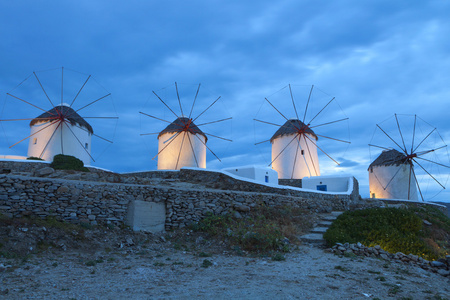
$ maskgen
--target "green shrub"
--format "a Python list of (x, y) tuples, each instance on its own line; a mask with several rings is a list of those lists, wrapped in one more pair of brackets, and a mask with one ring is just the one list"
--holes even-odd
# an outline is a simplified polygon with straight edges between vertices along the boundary
[(429, 247), (425, 241), (422, 219), (411, 209), (383, 208), (372, 208), (368, 209), (345, 212), (336, 219), (324, 235), (324, 238), (330, 247), (338, 242), (343, 243), (355, 243), (360, 242), (368, 247), (379, 245), (385, 250), (392, 253), (401, 252), (408, 254), (411, 253), (429, 259), (436, 259), (439, 255)]
[(52, 168), (62, 170), (73, 170), (80, 171), (89, 172), (89, 169), (86, 168), (81, 160), (73, 156), (72, 156), (60, 154), (54, 156), (53, 161), (50, 165)]
[(41, 158), (37, 157), (30, 156), (32, 157), (27, 157), (27, 160), (32, 160), (45, 161)]

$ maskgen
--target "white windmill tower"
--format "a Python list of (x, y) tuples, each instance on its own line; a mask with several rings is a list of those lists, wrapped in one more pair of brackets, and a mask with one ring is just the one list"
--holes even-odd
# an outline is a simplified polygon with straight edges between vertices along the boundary
[[(340, 164), (323, 150), (323, 146), (318, 145), (319, 136), (322, 141), (327, 140), (349, 144), (351, 143), (345, 140), (334, 138), (317, 133), (316, 128), (331, 128), (325, 126), (333, 124), (336, 128), (336, 124), (341, 124), (338, 130), (331, 127), (333, 134), (342, 134), (345, 129), (341, 129), (348, 119), (337, 104), (333, 107), (332, 102), (336, 103), (335, 99), (323, 93), (316, 96), (313, 92), (315, 86), (308, 86), (309, 94), (304, 113), (303, 118), (300, 120), (296, 107), (291, 86), (290, 84), (278, 92), (288, 90), (292, 103), (293, 109), (289, 110), (295, 113), (295, 118), (288, 118), (278, 109), (274, 105), (268, 98), (265, 98), (266, 102), (285, 120), (283, 125), (281, 125), (257, 119), (253, 120), (266, 124), (273, 125), (280, 127), (269, 140), (256, 143), (256, 145), (269, 141), (271, 142), (271, 163), (268, 165), (278, 172), (278, 179), (301, 179), (305, 177), (317, 176), (321, 175), (319, 164), (318, 150), (320, 151), (338, 165)], [(280, 99), (273, 97), (273, 102), (283, 103), (288, 95), (282, 95)]]
[(450, 161), (447, 146), (435, 127), (424, 121), (416, 115), (395, 115), (377, 125), (371, 141), (369, 151), (375, 149), (377, 154), (382, 149), (381, 153), (368, 167), (369, 175), (370, 197), (379, 198), (413, 200), (418, 200), (419, 196), (423, 200), (430, 200), (442, 191), (447, 183), (449, 178)]
[(184, 115), (182, 104), (178, 90), (178, 86), (175, 81), (175, 88), (181, 115), (176, 114), (154, 90), (154, 94), (176, 118), (175, 121), (171, 122), (142, 112), (139, 113), (157, 120), (170, 123), (165, 129), (157, 133), (141, 133), (141, 136), (158, 134), (158, 153), (153, 159), (157, 158), (157, 170), (178, 170), (184, 167), (189, 167), (206, 168), (206, 155), (208, 150), (220, 161), (216, 154), (207, 145), (208, 137), (213, 137), (232, 142), (228, 139), (202, 131), (199, 127), (233, 119), (231, 117), (223, 119), (204, 122), (200, 124), (194, 124), (201, 116), (205, 117), (207, 111), (222, 97), (219, 97), (214, 101), (196, 117), (192, 117), (194, 108), (196, 103), (200, 88), (199, 84), (188, 116)]
[[(3, 115), (0, 119), (8, 144), (10, 139), (17, 141), (8, 148), (25, 152), (24, 141), (28, 140), (28, 157), (35, 157), (51, 162), (56, 154), (61, 154), (74, 156), (83, 161), (84, 165), (90, 165), (91, 161), (95, 161), (92, 149), (98, 155), (105, 151), (112, 143), (118, 118), (110, 94), (89, 75), (63, 68), (34, 72), (8, 93), (4, 103)], [(29, 126), (19, 125), (25, 121)], [(96, 134), (92, 129), (96, 127)], [(69, 105), (63, 101), (68, 100)], [(96, 147), (91, 147), (94, 142)], [(20, 137), (26, 136), (18, 141)], [(7, 119), (2, 117), (7, 115)]]
[(305, 124), (301, 121), (297, 119), (290, 119), (276, 131), (269, 141), (272, 143), (272, 151), (273, 169), (277, 171), (280, 179), (300, 179), (309, 176), (320, 176), (319, 162), (316, 143), (318, 139), (317, 135)]
[(68, 104), (64, 103), (42, 114), (30, 122), (31, 129), (28, 150), (28, 157), (38, 157), (47, 161), (52, 161), (54, 156), (58, 154), (62, 154), (74, 156), (83, 161), (84, 165), (90, 165), (91, 161), (91, 138), (93, 133), (93, 129), (89, 123), (84, 119), (73, 109)]
[(370, 194), (372, 198), (391, 199), (401, 199), (418, 200), (417, 187), (413, 176), (411, 176), (414, 167), (410, 160), (407, 159), (407, 156), (394, 149), (390, 150), (385, 150), (370, 164), (368, 169), (369, 173), (369, 178)]
[(158, 134), (158, 149), (159, 155), (157, 165), (157, 170), (178, 170), (183, 167), (193, 167), (206, 168), (206, 147), (207, 137), (192, 121), (192, 119), (183, 116), (178, 118)]

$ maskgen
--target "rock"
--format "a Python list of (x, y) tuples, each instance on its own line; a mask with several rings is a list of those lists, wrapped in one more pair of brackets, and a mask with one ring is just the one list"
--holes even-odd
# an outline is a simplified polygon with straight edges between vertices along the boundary
[(423, 219), (423, 223), (428, 226), (431, 226), (433, 224), (429, 222), (430, 221), (424, 220)]
[(438, 269), (437, 272), (439, 274), (446, 277), (446, 276), (450, 276), (450, 270)]
[(239, 212), (235, 211), (234, 213), (234, 217), (238, 219), (242, 219), (242, 216)]
[(446, 268), (446, 264), (442, 263), (444, 262), (437, 261), (433, 261), (429, 264), (433, 267), (440, 268)]
[(55, 170), (53, 168), (49, 167), (45, 167), (36, 171), (36, 176), (44, 176), (49, 175), (55, 172)]
[(243, 205), (238, 204), (240, 205), (235, 205), (234, 209), (239, 212), (248, 212), (250, 211), (250, 207)]
[(66, 186), (62, 186), (57, 189), (57, 193), (65, 193), (69, 192), (69, 188)]
[(385, 260), (389, 260), (389, 258), (386, 254), (382, 253), (384, 254), (380, 254), (380, 257)]

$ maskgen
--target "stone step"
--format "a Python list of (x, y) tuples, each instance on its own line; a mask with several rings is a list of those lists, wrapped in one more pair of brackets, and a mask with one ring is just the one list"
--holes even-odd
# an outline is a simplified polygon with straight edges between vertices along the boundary
[(299, 239), (303, 242), (317, 244), (324, 244), (325, 242), (325, 240), (323, 238), (323, 234), (317, 233), (311, 233), (300, 236)]
[(319, 221), (317, 224), (318, 226), (323, 227), (328, 227), (333, 223), (330, 221)]
[(322, 234), (326, 232), (328, 229), (328, 227), (315, 227), (309, 232), (314, 233), (322, 233)]
[(320, 217), (321, 220), (328, 221), (332, 221), (336, 220), (337, 216), (329, 215), (324, 215)]

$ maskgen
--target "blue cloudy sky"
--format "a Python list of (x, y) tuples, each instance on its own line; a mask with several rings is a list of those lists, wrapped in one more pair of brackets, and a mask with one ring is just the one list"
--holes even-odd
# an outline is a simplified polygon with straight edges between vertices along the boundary
[[(222, 96), (201, 122), (233, 117), (232, 121), (211, 127), (211, 133), (232, 139), (232, 143), (210, 137), (208, 144), (221, 160), (221, 164), (209, 153), (207, 159), (207, 167), (219, 169), (239, 165), (267, 165), (270, 161), (270, 145), (254, 146), (255, 142), (269, 139), (276, 129), (252, 120), (258, 118), (279, 124), (284, 121), (277, 112), (267, 106), (266, 97), (275, 101), (278, 108), (290, 118), (296, 116), (285, 86), (291, 84), (299, 115), (303, 114), (310, 86), (314, 85), (318, 95), (336, 98), (335, 110), (328, 111), (331, 119), (336, 111), (348, 117), (349, 121), (322, 128), (322, 134), (351, 140), (351, 144), (323, 144), (328, 153), (342, 163), (338, 168), (320, 153), (322, 175), (353, 174), (360, 182), (362, 196), (369, 195), (367, 168), (371, 161), (369, 148), (376, 126), (386, 120), (388, 128), (394, 114), (418, 115), (438, 130), (444, 141), (450, 141), (450, 124), (448, 117), (450, 94), (450, 18), (450, 1), (293, 1), (89, 1), (0, 1), (0, 92), (4, 101), (5, 93), (33, 87), (17, 86), (34, 71), (46, 78), (48, 73), (39, 71), (64, 67), (67, 71), (65, 89), (70, 90), (70, 74), (79, 79), (72, 82), (77, 90), (90, 73), (94, 83), (112, 95), (105, 101), (99, 101), (93, 113), (116, 111), (119, 118), (117, 125), (98, 126), (107, 135), (115, 135), (113, 144), (97, 158), (94, 165), (118, 172), (155, 169), (156, 161), (151, 158), (157, 154), (156, 136), (141, 137), (142, 132), (159, 132), (166, 125), (150, 118), (141, 120), (140, 111), (171, 120), (172, 116), (154, 95), (153, 90), (179, 112), (174, 83), (177, 81), (185, 112), (189, 110), (199, 82), (201, 87), (193, 115), (198, 114), (217, 98)], [(26, 154), (26, 145), (9, 149), (11, 137), (1, 138), (0, 145), (1, 154)], [(26, 122), (5, 131), (21, 137)], [(46, 88), (51, 91), (53, 82), (60, 89), (60, 79), (51, 80), (50, 76)], [(444, 192), (433, 200), (450, 200), (450, 193)], [(49, 105), (43, 100), (33, 100), (44, 106)], [(14, 111), (21, 115), (21, 108)]]

